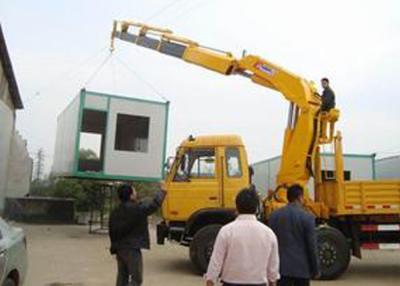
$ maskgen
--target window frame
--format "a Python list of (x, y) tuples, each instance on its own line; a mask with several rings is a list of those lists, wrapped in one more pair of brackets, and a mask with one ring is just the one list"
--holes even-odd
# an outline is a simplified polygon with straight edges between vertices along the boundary
[[(225, 150), (225, 165), (227, 177), (232, 178), (242, 178), (243, 176), (242, 162), (240, 149), (237, 147), (226, 147)], [(238, 164), (240, 173), (238, 174), (240, 175), (230, 175), (229, 172), (228, 153), (231, 150), (236, 150), (237, 152)]]
[[(174, 174), (173, 182), (186, 182), (192, 180), (203, 180), (214, 179), (214, 181), (217, 177), (217, 149), (214, 147), (196, 147), (194, 148), (187, 148), (183, 154), (182, 154), (178, 163), (176, 167), (175, 176)], [(188, 172), (186, 180), (180, 177), (183, 175), (178, 175), (178, 172), (180, 172), (182, 161), (183, 156), (189, 156), (187, 157), (189, 158), (185, 160), (190, 160), (193, 155), (191, 155), (197, 151), (213, 151), (214, 163), (214, 171), (212, 176), (192, 176), (192, 171), (194, 167), (195, 163), (195, 160), (193, 163), (190, 169), (191, 170), (187, 170)], [(200, 158), (200, 156), (199, 155), (196, 159)]]
[[(116, 115), (115, 128), (115, 134), (113, 150), (115, 151), (122, 152), (141, 153), (145, 154), (149, 153), (150, 143), (150, 136), (151, 118), (148, 116), (137, 115), (131, 114), (121, 113), (117, 113)], [(147, 140), (146, 145), (145, 151), (137, 150), (134, 148), (128, 150), (127, 148), (119, 148), (121, 144), (117, 144), (117, 143), (120, 137), (118, 135), (118, 128), (119, 124), (118, 123), (118, 119), (123, 117), (127, 117), (126, 118), (130, 117), (134, 119), (136, 118), (145, 119), (147, 120), (147, 136), (145, 139)], [(143, 139), (143, 138), (136, 136), (135, 135), (134, 139), (139, 139), (137, 138)]]

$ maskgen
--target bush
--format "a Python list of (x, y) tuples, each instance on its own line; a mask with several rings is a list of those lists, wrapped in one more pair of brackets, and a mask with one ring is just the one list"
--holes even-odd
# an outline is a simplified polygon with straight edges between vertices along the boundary
[[(95, 181), (89, 180), (70, 179), (49, 177), (47, 180), (35, 180), (31, 185), (30, 195), (35, 196), (43, 196), (75, 199), (76, 210), (80, 211), (99, 210), (105, 206), (106, 195), (101, 191), (101, 184)], [(132, 183), (133, 184), (137, 192), (139, 199), (146, 199), (154, 196), (159, 189), (159, 183), (139, 182)]]
[(35, 180), (31, 185), (30, 196), (40, 196), (64, 198), (68, 198), (75, 199), (75, 206), (78, 211), (87, 211), (91, 209), (97, 210), (102, 207), (104, 200), (100, 193), (100, 186), (98, 183), (91, 181), (72, 179), (66, 179), (62, 178), (58, 179), (50, 178), (46, 180)]

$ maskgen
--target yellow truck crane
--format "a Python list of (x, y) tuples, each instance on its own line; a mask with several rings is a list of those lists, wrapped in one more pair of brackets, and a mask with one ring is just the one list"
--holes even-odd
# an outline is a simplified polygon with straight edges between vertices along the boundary
[[(400, 248), (400, 181), (345, 181), (340, 131), (335, 131), (335, 123), (339, 117), (339, 110), (333, 109), (328, 112), (321, 112), (321, 98), (314, 84), (258, 56), (246, 55), (239, 59), (234, 57), (231, 53), (203, 46), (192, 40), (174, 35), (170, 30), (128, 21), (115, 21), (112, 33), (112, 50), (116, 38), (175, 57), (224, 75), (238, 75), (248, 78), (254, 83), (278, 91), (290, 102), (288, 120), (284, 136), (281, 165), (276, 179), (278, 187), (263, 200), (259, 216), (263, 222), (268, 223), (268, 217), (273, 210), (286, 204), (286, 188), (294, 184), (299, 184), (305, 187), (311, 177), (314, 177), (314, 198), (306, 192), (306, 208), (315, 215), (318, 228), (318, 247), (322, 271), (322, 279), (333, 279), (339, 276), (347, 269), (351, 255), (361, 258), (361, 248)], [(189, 247), (190, 259), (200, 271), (205, 272), (216, 236), (221, 226), (232, 221), (236, 217), (234, 201), (237, 192), (242, 188), (249, 186), (251, 178), (245, 147), (240, 137), (232, 135), (208, 136), (190, 137), (182, 142), (169, 166), (165, 181), (167, 196), (162, 209), (163, 220), (157, 227), (158, 243), (163, 245), (165, 238)], [(328, 178), (323, 175), (321, 170), (320, 147), (325, 144), (334, 144), (335, 164), (334, 176)]]

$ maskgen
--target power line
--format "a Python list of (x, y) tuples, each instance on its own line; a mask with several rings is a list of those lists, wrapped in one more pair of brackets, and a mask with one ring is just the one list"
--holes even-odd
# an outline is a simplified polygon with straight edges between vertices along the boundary
[(153, 19), (159, 16), (165, 12), (168, 9), (175, 5), (182, 0), (175, 0), (171, 2), (164, 6), (160, 9), (145, 19), (145, 21), (148, 21)]
[[(41, 91), (46, 90), (56, 85), (57, 84), (59, 79), (62, 78), (71, 77), (71, 74), (76, 72), (85, 65), (90, 62), (95, 58), (97, 57), (107, 49), (108, 49), (108, 46), (103, 46), (102, 48), (91, 54), (87, 57), (73, 66), (73, 67), (67, 70), (62, 72), (49, 81), (50, 84), (46, 85), (42, 88), (41, 87)], [(25, 101), (25, 103), (29, 103), (41, 96), (41, 92), (40, 91), (36, 91), (32, 96), (28, 97)]]
[(169, 22), (167, 19), (166, 24), (169, 25), (177, 21), (177, 20), (181, 20), (178, 18), (183, 18), (195, 10), (197, 11), (207, 5), (211, 3), (204, 0), (203, 1), (197, 2), (191, 2), (195, 4), (183, 9), (182, 11), (173, 17), (169, 17), (172, 18)]

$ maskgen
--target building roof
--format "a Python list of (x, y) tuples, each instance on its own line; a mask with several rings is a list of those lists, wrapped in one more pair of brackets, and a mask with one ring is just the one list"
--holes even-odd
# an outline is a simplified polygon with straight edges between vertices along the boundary
[(393, 155), (391, 156), (385, 157), (377, 159), (376, 162), (377, 163), (378, 163), (390, 160), (400, 160), (400, 155)]
[(21, 109), (23, 108), (23, 104), (20, 95), (16, 80), (14, 74), (10, 58), (8, 52), (4, 36), (2, 29), (1, 22), (0, 24), (0, 59), (5, 75), (6, 78), (8, 82), (8, 86), (11, 98), (14, 105), (15, 109)]
[[(373, 154), (360, 154), (348, 153), (344, 153), (343, 156), (345, 158), (359, 158), (374, 159), (376, 154), (372, 153)], [(250, 165), (254, 166), (255, 165), (263, 164), (277, 160), (280, 160), (281, 156), (282, 155), (278, 155), (270, 158), (255, 162), (254, 162)], [(320, 155), (323, 157), (333, 157), (336, 155), (333, 153), (321, 153)]]

